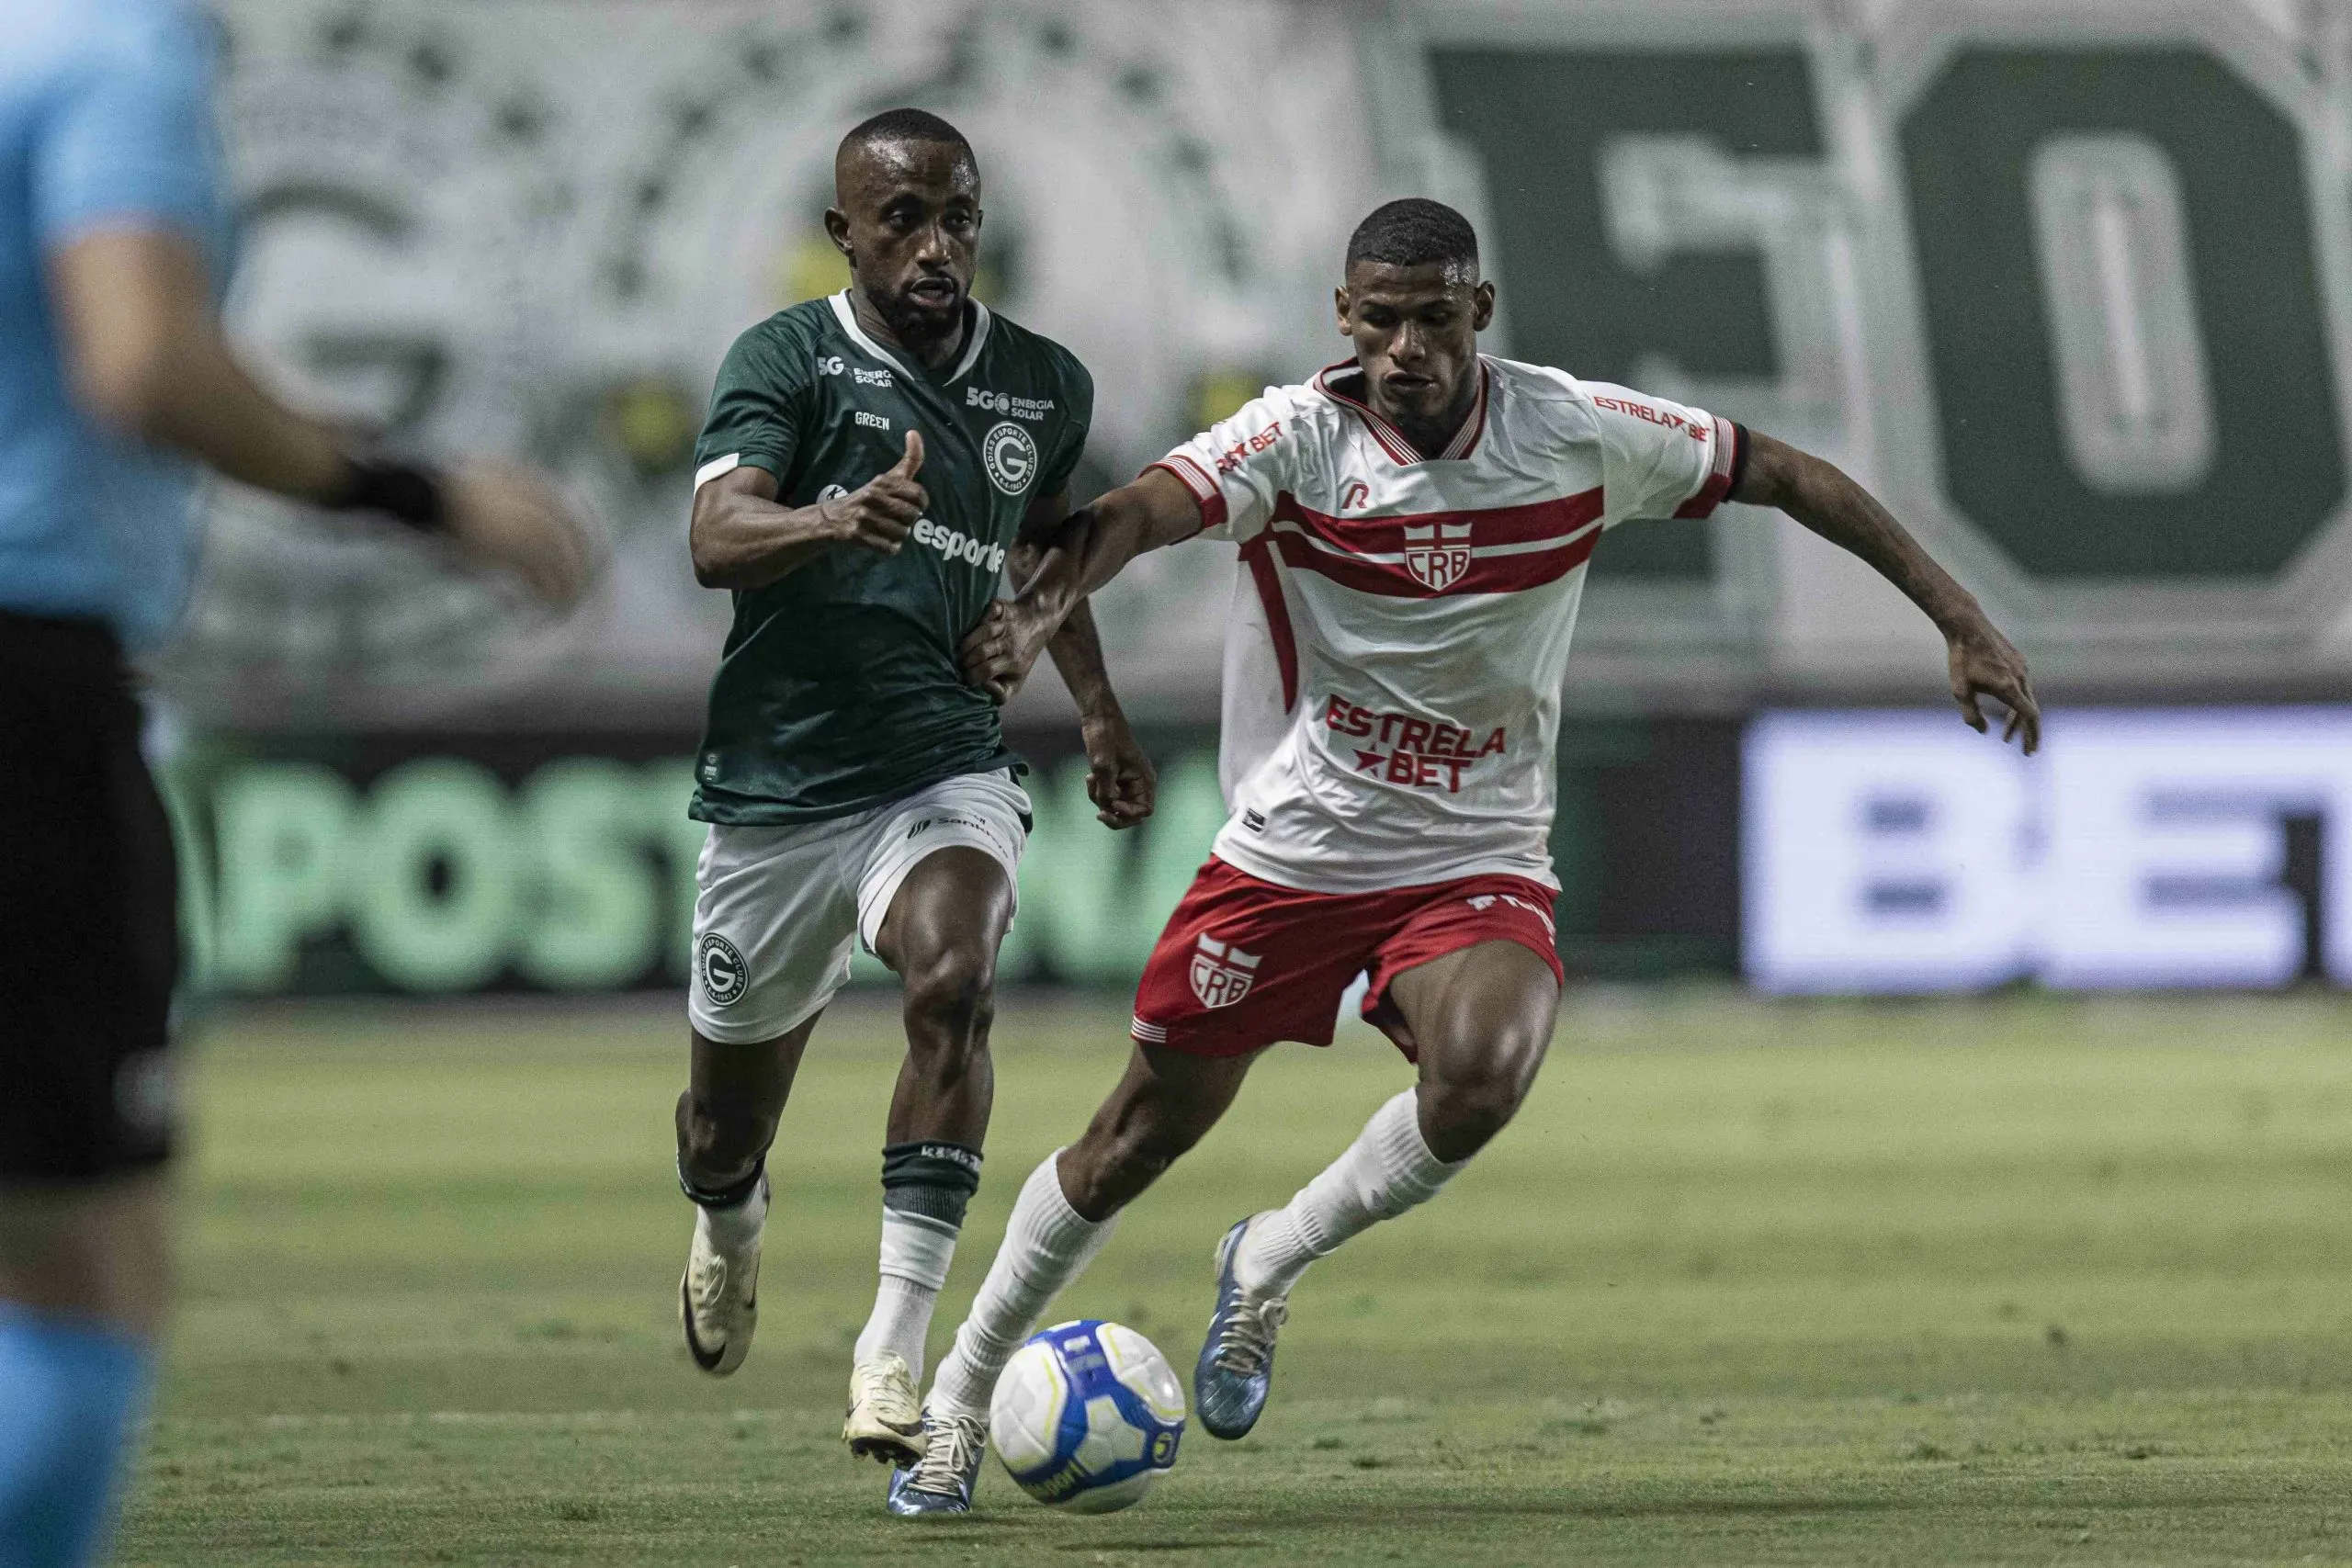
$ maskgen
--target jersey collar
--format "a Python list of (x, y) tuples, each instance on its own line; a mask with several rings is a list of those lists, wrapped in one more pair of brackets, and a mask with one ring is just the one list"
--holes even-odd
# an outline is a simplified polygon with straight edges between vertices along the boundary
[[(916, 373), (865, 332), (858, 322), (847, 288), (828, 299), (841, 329), (866, 353), (912, 379)], [(992, 317), (987, 307), (975, 299), (970, 302), (974, 312), (965, 349), (954, 369), (940, 384), (951, 385), (968, 372), (978, 360), (989, 333)]]
[(1332, 378), (1361, 370), (1353, 358), (1327, 367), (1315, 377), (1315, 389), (1354, 412), (1391, 459), (1403, 467), (1433, 460), (1461, 460), (1474, 453), (1487, 420), (1491, 376), (1484, 355), (1479, 356), (1479, 381), (1474, 404), (1450, 443), (1434, 459), (1423, 457), (1395, 426), (1373, 410), (1367, 402), (1334, 388)]

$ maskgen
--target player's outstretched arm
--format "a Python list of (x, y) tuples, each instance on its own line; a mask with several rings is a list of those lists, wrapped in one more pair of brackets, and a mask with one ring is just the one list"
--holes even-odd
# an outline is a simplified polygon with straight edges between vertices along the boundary
[(769, 586), (839, 543), (896, 555), (929, 502), (916, 477), (924, 459), (922, 436), (910, 429), (900, 462), (856, 491), (797, 509), (777, 503), (778, 478), (759, 467), (743, 465), (702, 485), (695, 494), (690, 527), (690, 550), (697, 581), (704, 587), (744, 591)]
[[(1091, 767), (1086, 787), (1100, 821), (1115, 831), (1136, 826), (1152, 815), (1156, 801), (1156, 772), (1135, 738), (1112, 685), (1089, 603), (1080, 599), (1052, 635), (1046, 649), (1079, 709), (1082, 743)], [(1069, 512), (1066, 491), (1042, 500), (1034, 506), (1007, 559), (1012, 581), (1025, 584), (1032, 581), (1040, 568), (1046, 542), (1056, 535)]]
[(472, 462), (444, 478), (416, 466), (353, 456), (348, 434), (285, 406), (254, 382), (235, 358), (217, 325), (205, 258), (197, 243), (171, 231), (131, 226), (95, 230), (52, 252), (47, 267), (75, 400), (97, 421), (139, 441), (173, 447), (232, 479), (329, 509), (380, 513), (447, 536), (478, 564), (512, 572), (542, 599), (560, 607), (577, 601), (594, 574), (595, 559), (585, 529), (543, 478), (514, 465)]
[(1076, 606), (1118, 573), (1136, 555), (1197, 536), (1203, 525), (1199, 504), (1182, 481), (1157, 467), (1068, 516), (1042, 545), (1037, 570), (1013, 598), (996, 602), (963, 645), (963, 663), (967, 678), (1005, 702), (1020, 688), (1037, 658)]
[(1833, 464), (1771, 438), (1750, 431), (1751, 450), (1733, 501), (1778, 508), (1819, 536), (1860, 557), (1910, 598), (1946, 636), (1951, 688), (1968, 723), (1981, 733), (1988, 729), (1981, 701), (1989, 696), (2008, 710), (2002, 739), (2018, 739), (2028, 755), (2038, 750), (2040, 716), (2024, 659), (1977, 603), (1870, 493)]

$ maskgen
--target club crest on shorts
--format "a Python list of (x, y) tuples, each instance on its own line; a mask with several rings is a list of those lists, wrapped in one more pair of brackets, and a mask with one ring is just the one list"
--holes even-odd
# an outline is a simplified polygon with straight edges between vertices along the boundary
[(1404, 560), (1408, 572), (1419, 584), (1434, 592), (1442, 592), (1467, 575), (1472, 561), (1471, 524), (1406, 526)]
[(1249, 992), (1262, 955), (1247, 953), (1204, 932), (1198, 937), (1190, 969), (1190, 981), (1196, 997), (1206, 1008), (1218, 1009), (1238, 1002)]
[(695, 968), (707, 1000), (713, 1007), (723, 1008), (740, 999), (748, 987), (748, 969), (740, 953), (729, 940), (716, 932), (707, 932), (696, 942)]
[(983, 465), (991, 482), (1003, 493), (1015, 497), (1025, 491), (1035, 477), (1039, 458), (1035, 442), (1023, 427), (1009, 421), (996, 423), (982, 440)]

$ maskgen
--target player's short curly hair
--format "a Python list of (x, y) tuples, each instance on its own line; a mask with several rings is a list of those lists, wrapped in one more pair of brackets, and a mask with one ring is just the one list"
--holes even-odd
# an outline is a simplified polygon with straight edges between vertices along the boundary
[(977, 166), (977, 161), (969, 141), (956, 127), (938, 115), (916, 107), (904, 107), (880, 111), (854, 127), (843, 136), (836, 155), (882, 141), (910, 141), (936, 143), (956, 147)]
[(1385, 203), (1363, 220), (1350, 237), (1344, 260), (1347, 267), (1364, 260), (1402, 266), (1443, 264), (1465, 267), (1473, 279), (1478, 272), (1478, 246), (1474, 228), (1461, 213), (1444, 204), (1423, 197), (1407, 197)]

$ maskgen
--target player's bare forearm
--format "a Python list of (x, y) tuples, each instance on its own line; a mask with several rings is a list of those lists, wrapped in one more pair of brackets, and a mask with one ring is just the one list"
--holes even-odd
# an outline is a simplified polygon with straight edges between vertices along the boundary
[(1934, 622), (1947, 639), (1949, 671), (1954, 695), (1972, 728), (1987, 729), (1980, 700), (1989, 695), (2009, 711), (2002, 739), (2020, 738), (2029, 754), (2038, 748), (2040, 716), (2024, 659), (1968, 592), (1872, 495), (1834, 465), (1764, 434), (1749, 432), (1751, 446), (1741, 481), (1732, 500), (1780, 509), (1823, 538), (1858, 556), (1903, 592)]
[(1091, 767), (1087, 788), (1102, 822), (1115, 830), (1132, 827), (1149, 818), (1156, 801), (1156, 772), (1136, 739), (1109, 678), (1102, 650), (1088, 601), (1081, 600), (1072, 608), (1048, 643), (1048, 652), (1080, 711), (1081, 740)]
[[(767, 586), (817, 558), (835, 538), (818, 507), (790, 508), (747, 492), (716, 493), (725, 479), (709, 483), (696, 495), (690, 529), (690, 545), (697, 581), (706, 588), (746, 590)], [(737, 469), (737, 473), (763, 473), (756, 469)], [(773, 476), (764, 476), (772, 491)]]
[(1860, 557), (1911, 599), (1939, 627), (1948, 630), (1963, 618), (1983, 615), (1975, 601), (1866, 490), (1833, 464), (1753, 431), (1749, 458), (1735, 501), (1781, 509), (1819, 536)]
[[(1039, 573), (1040, 607), (1062, 610), (1102, 587), (1138, 555), (1194, 536), (1203, 527), (1199, 504), (1181, 481), (1157, 467), (1101, 498), (1068, 520), (1057, 547), (1069, 558), (1068, 566), (1057, 572), (1050, 551), (1046, 570)], [(1057, 605), (1052, 596), (1056, 590), (1063, 598)]]
[(1100, 639), (1088, 602), (1081, 600), (1070, 611), (1048, 640), (1048, 652), (1082, 717), (1122, 716), (1122, 710), (1110, 681)]
[(695, 494), (689, 534), (690, 550), (697, 581), (707, 588), (746, 591), (769, 586), (839, 544), (868, 548), (886, 555), (896, 554), (927, 503), (927, 494), (914, 478), (923, 459), (920, 434), (909, 431), (901, 462), (854, 492), (797, 509), (779, 504), (777, 477), (758, 466), (742, 465), (704, 484)]
[(964, 664), (967, 679), (1008, 701), (1072, 610), (1141, 553), (1191, 537), (1201, 531), (1201, 513), (1190, 491), (1172, 476), (1156, 468), (1026, 541), (1036, 565), (1023, 577), (1016, 570), (1020, 590), (1012, 599), (998, 602), (964, 644)]

